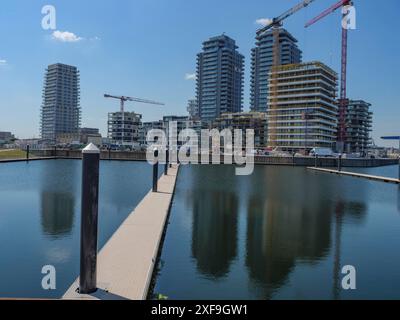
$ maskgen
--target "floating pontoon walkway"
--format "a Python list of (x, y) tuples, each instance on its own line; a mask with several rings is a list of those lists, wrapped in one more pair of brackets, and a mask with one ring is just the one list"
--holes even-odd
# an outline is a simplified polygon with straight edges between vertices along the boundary
[(160, 178), (158, 184), (158, 192), (154, 193), (150, 191), (123, 223), (98, 254), (97, 269), (97, 281), (98, 291), (91, 295), (81, 295), (76, 292), (79, 286), (79, 279), (77, 279), (64, 295), (62, 299), (105, 300), (121, 299), (136, 300), (146, 300), (158, 253), (174, 192), (178, 171), (178, 166), (174, 165), (168, 171), (168, 175)]
[(316, 171), (334, 174), (341, 175), (350, 176), (359, 178), (363, 178), (371, 180), (379, 181), (389, 183), (400, 184), (400, 180), (398, 179), (386, 177), (364, 174), (352, 172), (341, 171), (328, 169), (312, 167), (308, 167), (307, 169), (311, 170)]

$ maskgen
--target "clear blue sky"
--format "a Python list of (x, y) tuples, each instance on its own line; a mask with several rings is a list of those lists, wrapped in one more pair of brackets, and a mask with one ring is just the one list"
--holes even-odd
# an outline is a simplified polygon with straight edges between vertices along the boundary
[[(99, 127), (105, 135), (107, 112), (118, 109), (118, 101), (103, 99), (103, 93), (120, 94), (141, 97), (166, 102), (166, 107), (129, 104), (128, 109), (143, 114), (144, 121), (157, 120), (165, 114), (186, 114), (187, 100), (195, 96), (195, 80), (185, 80), (185, 75), (195, 73), (196, 55), (201, 49), (202, 40), (224, 32), (236, 40), (240, 51), (246, 57), (245, 98), (244, 110), (248, 110), (250, 74), (250, 51), (253, 46), (257, 19), (274, 17), (296, 4), (300, 0), (144, 0), (92, 0), (88, 1), (66, 0), (2, 0), (0, 14), (0, 131), (11, 131), (21, 138), (38, 136), (42, 85), (45, 68), (49, 64), (57, 62), (76, 65), (81, 73), (82, 126)], [(400, 43), (398, 36), (400, 29), (400, 0), (356, 0), (357, 16), (357, 30), (351, 31), (349, 37), (348, 97), (354, 99), (363, 99), (373, 104), (374, 120), (374, 138), (379, 145), (384, 143), (378, 138), (382, 135), (400, 134), (399, 122), (400, 118), (400, 63), (399, 59)], [(340, 12), (335, 13), (306, 30), (303, 26), (305, 22), (332, 4), (337, 0), (317, 0), (309, 7), (286, 20), (285, 26), (298, 40), (306, 61), (320, 60), (340, 72)], [(57, 11), (57, 31), (67, 31), (83, 39), (73, 42), (63, 42), (53, 39), (51, 30), (43, 30), (41, 26), (41, 8), (47, 4), (54, 5)]]

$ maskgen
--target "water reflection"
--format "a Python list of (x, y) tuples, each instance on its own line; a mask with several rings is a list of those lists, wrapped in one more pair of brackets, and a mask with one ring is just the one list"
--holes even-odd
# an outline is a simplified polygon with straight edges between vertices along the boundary
[(400, 188), (399, 186), (397, 193), (397, 208), (399, 215), (400, 213)]
[(330, 245), (330, 230), (331, 218), (329, 214), (329, 206), (321, 202), (317, 212), (304, 206), (300, 207), (282, 202), (276, 202), (271, 199), (264, 200), (254, 197), (249, 200), (247, 212), (248, 216), (246, 250), (246, 264), (250, 278), (257, 286), (261, 286), (263, 290), (263, 298), (269, 299), (275, 291), (283, 285), (295, 264), (298, 258), (312, 263), (327, 255)]
[(238, 197), (233, 193), (229, 192), (218, 192), (208, 196), (200, 194), (193, 200), (193, 216), (192, 239), (192, 256), (196, 259), (198, 271), (209, 277), (219, 278), (225, 276), (229, 271), (230, 264), (235, 258), (237, 254)]
[(345, 203), (341, 201), (337, 201), (335, 208), (335, 241), (334, 248), (333, 271), (333, 287), (332, 292), (334, 300), (338, 300), (340, 295), (340, 289), (339, 285), (340, 281), (340, 268), (341, 264), (340, 260), (341, 256), (341, 237), (342, 231), (343, 217), (345, 210)]
[[(214, 166), (192, 166), (181, 169), (177, 189), (171, 213), (171, 220), (164, 245), (162, 258), (165, 264), (158, 278), (155, 292), (163, 292), (172, 299), (347, 299), (394, 297), (398, 296), (394, 283), (399, 283), (398, 271), (400, 262), (393, 253), (400, 238), (396, 201), (400, 201), (400, 192), (391, 185), (375, 183), (358, 179), (313, 173), (303, 168), (264, 166), (256, 167), (254, 174), (248, 177), (235, 177), (232, 167)], [(364, 290), (344, 291), (341, 287), (341, 269), (346, 264), (350, 264), (363, 271), (357, 274), (357, 281)], [(383, 264), (385, 269), (381, 276), (382, 282), (370, 281)], [(370, 259), (372, 249), (379, 259)]]
[(334, 300), (340, 300), (341, 282), (341, 249), (342, 245), (341, 243), (343, 223), (344, 218), (345, 214), (349, 215), (357, 223), (361, 223), (363, 220), (367, 211), (366, 204), (359, 202), (346, 202), (342, 200), (337, 200), (335, 207), (335, 227), (334, 234), (335, 242), (334, 240), (333, 267), (333, 281), (332, 296)]
[(41, 224), (43, 233), (55, 239), (66, 236), (71, 234), (74, 225), (76, 205), (76, 190), (79, 183), (79, 167), (72, 161), (59, 160), (62, 164), (55, 162), (49, 162), (48, 165), (42, 168), (41, 177), (41, 194), (40, 198), (41, 204)]
[(69, 193), (65, 193), (49, 192), (44, 191), (41, 195), (41, 224), (43, 229), (43, 233), (51, 236), (56, 238), (61, 237), (67, 235), (71, 233), (74, 222), (74, 218), (75, 200), (73, 194)]
[[(332, 237), (334, 242), (334, 258), (333, 297), (339, 297), (340, 247), (341, 231), (344, 215), (348, 215), (354, 224), (362, 222), (366, 212), (366, 207), (364, 203), (355, 201), (346, 202), (342, 190), (332, 181), (327, 185), (318, 184), (314, 177), (306, 175), (300, 170), (290, 172), (291, 177), (284, 177), (289, 172), (283, 169), (278, 172), (266, 170), (265, 175), (257, 175), (257, 181), (248, 198), (247, 215), (246, 264), (250, 278), (254, 286), (261, 290), (259, 298), (268, 299), (272, 298), (274, 293), (285, 284), (291, 272), (300, 261), (310, 264), (314, 264), (324, 258), (330, 253), (332, 245)], [(362, 196), (363, 190), (358, 188), (357, 194)], [(298, 185), (299, 180), (302, 186)]]
[(338, 299), (340, 291), (339, 284), (340, 268), (341, 231), (345, 216), (353, 224), (362, 223), (366, 210), (366, 204), (356, 200), (365, 198), (365, 190), (362, 186), (353, 192), (354, 199), (348, 201), (341, 184), (336, 180), (324, 181), (318, 176), (309, 175), (306, 171), (287, 168), (282, 169), (258, 167), (251, 177), (237, 178), (229, 167), (217, 171), (211, 167), (196, 167), (189, 171), (190, 182), (186, 192), (186, 210), (192, 213), (192, 253), (199, 273), (209, 278), (221, 278), (228, 275), (233, 261), (237, 258), (238, 246), (239, 202), (243, 200), (245, 204), (246, 223), (245, 262), (251, 285), (256, 288), (260, 299), (271, 299), (278, 289), (285, 285), (289, 276), (300, 261), (312, 265), (332, 254), (333, 260), (332, 296)]

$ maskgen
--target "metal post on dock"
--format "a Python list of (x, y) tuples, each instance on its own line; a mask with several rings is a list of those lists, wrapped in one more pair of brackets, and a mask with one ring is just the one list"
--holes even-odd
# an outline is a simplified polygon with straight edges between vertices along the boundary
[(98, 217), (98, 205), (99, 183), (99, 170), (100, 150), (94, 144), (90, 143), (87, 147), (82, 150), (82, 183), (81, 206), (81, 236), (80, 259), (80, 267), (79, 290), (79, 294), (89, 294), (97, 291), (97, 249)]
[[(158, 190), (158, 159), (157, 159), (153, 165), (153, 185), (152, 190), (153, 192), (157, 192)], [(154, 157), (157, 158), (158, 158), (158, 151), (157, 148), (154, 152)]]
[(166, 160), (164, 168), (164, 175), (168, 175), (169, 159), (169, 151), (167, 148), (166, 153)]
[[(400, 155), (399, 158), (399, 167), (398, 178), (400, 181)], [(399, 148), (399, 150), (400, 150), (400, 149)]]
[(111, 148), (109, 145), (108, 150), (108, 160), (111, 160)]
[(319, 167), (318, 166), (318, 156), (319, 155), (315, 154), (315, 168)]
[(57, 147), (55, 144), (54, 149), (54, 157), (57, 158)]
[(30, 147), (29, 143), (26, 147), (26, 160), (29, 161), (30, 151)]
[(338, 171), (341, 171), (342, 167), (342, 154), (339, 154), (338, 159)]

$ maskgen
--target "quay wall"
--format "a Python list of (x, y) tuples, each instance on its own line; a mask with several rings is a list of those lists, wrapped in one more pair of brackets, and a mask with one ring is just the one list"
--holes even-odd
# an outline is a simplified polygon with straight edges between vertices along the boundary
[[(320, 158), (316, 159), (312, 157), (283, 157), (261, 156), (255, 156), (254, 159), (255, 164), (262, 165), (278, 165), (301, 166), (308, 167), (315, 166), (316, 162), (318, 167), (338, 167), (338, 158)], [(375, 167), (400, 164), (398, 159), (372, 159), (354, 158), (350, 159), (342, 158), (342, 167)], [(104, 160), (141, 161), (146, 161), (146, 152), (113, 151), (101, 151), (101, 159)], [(71, 159), (81, 159), (82, 155), (80, 150), (57, 150), (52, 149), (48, 150), (38, 150), (31, 153), (38, 157), (50, 158), (53, 157)], [(221, 163), (223, 163), (223, 156), (221, 156)], [(212, 161), (210, 155), (210, 164)]]

